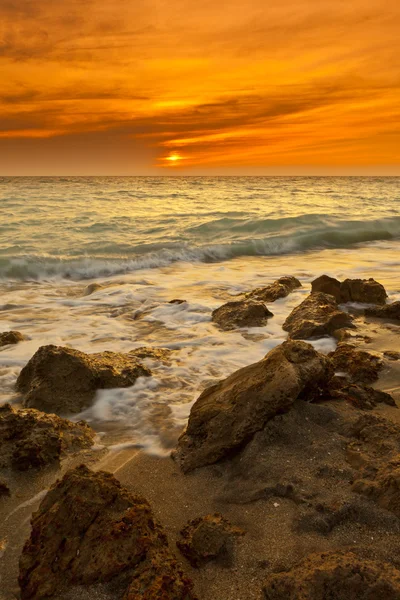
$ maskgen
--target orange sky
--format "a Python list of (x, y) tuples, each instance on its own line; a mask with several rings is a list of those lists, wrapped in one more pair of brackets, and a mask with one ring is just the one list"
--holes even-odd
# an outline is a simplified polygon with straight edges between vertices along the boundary
[(328, 173), (349, 174), (400, 174), (400, 0), (228, 0), (224, 2), (201, 0), (0, 0), (0, 175), (45, 174), (299, 174)]

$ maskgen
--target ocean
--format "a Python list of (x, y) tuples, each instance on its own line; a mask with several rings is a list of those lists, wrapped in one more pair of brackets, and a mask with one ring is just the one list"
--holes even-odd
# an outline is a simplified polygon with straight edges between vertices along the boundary
[[(144, 345), (173, 349), (168, 363), (145, 359), (154, 376), (140, 379), (132, 388), (100, 391), (92, 408), (74, 418), (84, 418), (95, 428), (102, 443), (117, 448), (129, 443), (159, 454), (170, 452), (170, 438), (162, 416), (175, 428), (183, 427), (193, 401), (206, 386), (257, 360), (287, 337), (281, 325), (291, 310), (309, 293), (311, 280), (323, 273), (342, 279), (349, 277), (373, 277), (385, 285), (391, 300), (400, 299), (400, 177), (110, 177), (0, 178), (0, 331), (19, 330), (28, 340), (0, 349), (0, 402), (19, 400), (13, 389), (19, 371), (42, 344), (66, 345), (86, 352), (116, 351), (125, 352)], [(212, 310), (243, 292), (271, 283), (282, 275), (293, 275), (300, 279), (304, 287), (268, 306), (274, 314), (265, 327), (221, 333), (210, 320)], [(336, 340), (326, 337), (312, 342), (323, 353), (334, 349)], [(98, 284), (91, 295), (86, 292), (89, 284)], [(180, 304), (169, 304), (175, 297), (186, 301)], [(154, 408), (159, 408), (159, 418), (154, 419)]]

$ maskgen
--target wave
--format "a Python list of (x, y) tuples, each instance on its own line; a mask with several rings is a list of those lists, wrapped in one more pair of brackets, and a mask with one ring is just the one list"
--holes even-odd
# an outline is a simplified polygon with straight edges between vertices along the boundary
[[(77, 280), (104, 277), (132, 272), (137, 270), (164, 267), (175, 262), (217, 262), (239, 257), (286, 255), (330, 248), (350, 248), (354, 246), (385, 240), (396, 240), (400, 238), (400, 216), (368, 221), (348, 221), (324, 222), (317, 214), (312, 227), (303, 227), (307, 221), (304, 215), (297, 219), (298, 228), (294, 227), (296, 219), (292, 218), (286, 231), (269, 229), (271, 235), (258, 238), (244, 238), (233, 241), (228, 240), (231, 231), (225, 231), (225, 243), (223, 232), (220, 237), (222, 243), (202, 245), (191, 245), (186, 242), (149, 245), (146, 253), (142, 244), (124, 248), (128, 255), (117, 257), (107, 255), (105, 246), (101, 255), (65, 256), (61, 257), (45, 255), (1, 256), (0, 261), (0, 278), (10, 280), (42, 280), (54, 278), (64, 278)], [(254, 221), (249, 224), (249, 231), (254, 233)], [(265, 219), (260, 224), (263, 231), (265, 228)], [(221, 226), (219, 219), (217, 227)]]

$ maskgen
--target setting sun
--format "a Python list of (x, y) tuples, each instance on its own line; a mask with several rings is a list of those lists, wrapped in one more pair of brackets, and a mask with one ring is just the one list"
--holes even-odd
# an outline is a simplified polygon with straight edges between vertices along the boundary
[(164, 159), (173, 165), (177, 163), (182, 160), (183, 157), (175, 153), (174, 153), (170, 155), (166, 157)]

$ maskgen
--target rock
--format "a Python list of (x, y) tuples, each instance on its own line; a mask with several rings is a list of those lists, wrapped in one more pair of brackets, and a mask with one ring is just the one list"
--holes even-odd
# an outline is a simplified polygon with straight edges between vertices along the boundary
[(357, 408), (365, 410), (370, 410), (376, 407), (377, 404), (382, 403), (392, 406), (397, 406), (393, 397), (389, 394), (380, 390), (364, 385), (349, 384), (345, 378), (339, 377), (333, 377), (329, 383), (327, 393), (334, 399), (345, 400)]
[(212, 312), (212, 321), (225, 330), (230, 330), (241, 327), (259, 327), (264, 326), (269, 318), (274, 316), (263, 303), (249, 300), (244, 300), (240, 301), (232, 301), (225, 304)]
[(285, 276), (280, 278), (270, 285), (263, 288), (258, 288), (246, 294), (245, 298), (252, 299), (263, 302), (273, 302), (288, 295), (297, 288), (302, 287), (302, 285), (299, 280), (292, 276)]
[(373, 279), (347, 279), (343, 282), (340, 281), (327, 275), (323, 275), (312, 281), (312, 292), (320, 292), (332, 295), (336, 299), (337, 303), (355, 302), (377, 304), (385, 304), (387, 295), (384, 287)]
[(231, 559), (233, 536), (244, 535), (245, 532), (241, 529), (233, 526), (224, 518), (219, 514), (208, 515), (190, 521), (181, 531), (182, 540), (177, 541), (177, 546), (183, 555), (186, 557), (193, 567), (199, 567), (209, 561), (217, 558), (221, 558), (230, 563)]
[(371, 278), (367, 280), (363, 279), (346, 279), (341, 285), (340, 292), (341, 290), (341, 302), (355, 302), (377, 304), (386, 304), (387, 293), (382, 285)]
[(320, 292), (331, 295), (334, 297), (337, 303), (341, 303), (341, 290), (340, 292), (341, 282), (334, 278), (324, 274), (316, 279), (311, 283), (312, 289), (312, 293)]
[(389, 359), (390, 360), (395, 361), (400, 360), (400, 352), (390, 350), (383, 352), (384, 357)]
[(312, 346), (303, 342), (287, 341), (270, 352), (260, 361), (237, 371), (224, 380), (203, 391), (191, 409), (187, 428), (180, 438), (175, 455), (183, 471), (189, 471), (195, 468), (214, 463), (247, 443), (257, 431), (261, 430), (268, 421), (278, 414), (289, 410), (294, 402), (301, 394), (305, 396), (322, 382), (330, 378), (332, 372), (329, 359), (315, 351)]
[(85, 289), (83, 293), (83, 296), (87, 296), (98, 291), (99, 290), (104, 288), (104, 286), (98, 283), (91, 283), (93, 284), (89, 284)]
[(0, 497), (9, 496), (10, 494), (10, 490), (7, 484), (4, 480), (0, 479)]
[(27, 409), (17, 410), (7, 404), (0, 407), (0, 468), (12, 468), (22, 471), (30, 469), (40, 469), (52, 464), (58, 463), (64, 454), (77, 452), (82, 449), (92, 447), (95, 435), (94, 431), (83, 421), (76, 423), (61, 418), (55, 415), (44, 414), (34, 409)]
[(165, 348), (140, 347), (129, 352), (129, 355), (135, 357), (139, 359), (143, 359), (148, 358), (162, 362), (169, 361), (172, 350)]
[(336, 351), (329, 354), (336, 371), (342, 371), (348, 374), (350, 382), (355, 383), (370, 383), (376, 381), (379, 376), (379, 371), (383, 368), (383, 363), (379, 357), (364, 351), (357, 350), (354, 345), (342, 343), (337, 346)]
[(9, 332), (4, 332), (0, 333), (0, 347), (8, 345), (13, 345), (18, 343), (21, 341), (25, 340), (25, 338), (20, 332), (16, 331), (7, 331)]
[(263, 592), (263, 600), (328, 600), (381, 600), (400, 600), (400, 572), (390, 564), (376, 561), (359, 558), (351, 552), (337, 551), (310, 555), (299, 565), (289, 571), (270, 575), (266, 582)]
[(396, 302), (379, 307), (375, 307), (367, 308), (364, 312), (365, 316), (369, 316), (392, 320), (400, 320), (400, 301), (394, 301)]
[(400, 455), (396, 455), (398, 456), (389, 462), (385, 460), (377, 471), (374, 479), (360, 479), (355, 481), (352, 487), (353, 491), (357, 493), (362, 494), (375, 501), (380, 507), (390, 511), (400, 518)]
[(37, 600), (62, 594), (73, 586), (85, 586), (104, 583), (114, 586), (117, 591), (113, 597), (117, 600), (194, 600), (191, 581), (184, 576), (178, 564), (169, 552), (166, 534), (154, 518), (150, 506), (146, 500), (129, 492), (110, 474), (102, 471), (92, 472), (86, 466), (82, 465), (65, 473), (63, 478), (55, 483), (42, 501), (37, 512), (33, 514), (31, 536), (25, 544), (21, 555), (19, 581), (22, 600)]
[(177, 304), (177, 305), (186, 303), (188, 301), (181, 299), (173, 299), (168, 302), (170, 304)]
[(319, 292), (311, 294), (298, 306), (289, 315), (282, 326), (284, 330), (289, 332), (291, 339), (309, 339), (326, 335), (332, 335), (337, 329), (352, 327), (352, 320), (350, 315), (338, 309), (335, 299), (330, 295)]
[(110, 352), (88, 354), (66, 347), (50, 345), (40, 347), (20, 373), (15, 388), (24, 395), (24, 405), (42, 410), (46, 412), (55, 412), (62, 415), (81, 412), (91, 404), (98, 389), (120, 388), (132, 386), (139, 376), (151, 376), (150, 370), (142, 365), (133, 355)]

